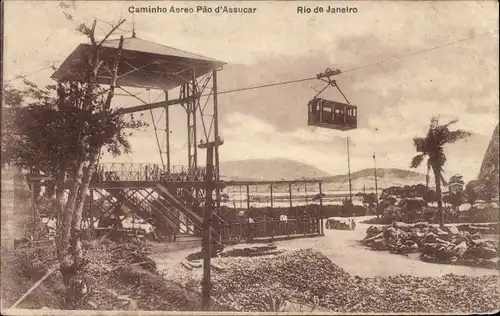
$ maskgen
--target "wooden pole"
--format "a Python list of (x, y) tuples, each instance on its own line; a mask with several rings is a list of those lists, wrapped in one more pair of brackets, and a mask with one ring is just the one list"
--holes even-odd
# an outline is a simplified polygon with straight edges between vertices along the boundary
[(210, 310), (210, 303), (211, 289), (212, 285), (210, 280), (211, 276), (210, 274), (211, 260), (211, 247), (212, 243), (211, 232), (213, 208), (213, 190), (215, 189), (214, 182), (214, 147), (222, 145), (222, 140), (215, 140), (217, 141), (199, 145), (201, 146), (198, 147), (207, 149), (206, 164), (206, 197), (203, 220), (203, 259), (204, 265), (203, 269), (202, 292), (202, 310)]
[(204, 260), (203, 273), (202, 296), (202, 306), (203, 310), (209, 310), (210, 306), (211, 284), (210, 280), (211, 250), (211, 238), (210, 225), (212, 214), (212, 192), (213, 162), (213, 147), (209, 146), (207, 149), (207, 169), (206, 180), (207, 184), (206, 189), (206, 202), (203, 220), (203, 256)]
[(31, 181), (31, 197), (32, 217), (33, 225), (32, 238), (35, 239), (36, 237), (36, 213), (36, 186), (35, 181)]
[[(165, 112), (165, 123), (166, 150), (165, 155), (166, 153), (166, 171), (169, 175), (170, 173), (170, 130), (169, 121), (170, 123), (169, 116), (169, 106), (165, 106), (164, 108)], [(165, 95), (165, 102), (168, 102), (168, 91), (164, 91)]]
[(304, 188), (305, 194), (305, 198), (306, 206), (308, 206), (308, 202), (307, 189), (307, 184), (305, 184), (305, 190)]
[(274, 185), (270, 184), (270, 205), (272, 209), (273, 207), (273, 186)]
[(90, 227), (89, 228), (90, 235), (91, 240), (93, 238), (94, 226), (93, 207), (94, 209), (94, 190), (92, 189), (90, 189), (90, 200), (89, 219), (89, 223)]
[(349, 137), (347, 137), (347, 150), (348, 166), (348, 170), (349, 188), (349, 196), (351, 202), (352, 200), (352, 187), (351, 178), (350, 161), (349, 143)]
[(375, 153), (373, 154), (374, 166), (375, 182), (375, 186), (376, 202), (377, 207), (378, 205), (378, 186), (377, 175), (376, 158)]
[(323, 219), (324, 216), (323, 211), (324, 211), (323, 208), (322, 189), (322, 184), (320, 181), (319, 186), (319, 190), (320, 214), (320, 234), (322, 235), (324, 234), (323, 225), (324, 224)]
[(29, 289), (25, 294), (12, 305), (11, 309), (15, 308), (18, 305), (34, 290), (46, 279), (54, 272), (55, 272), (59, 265), (60, 264), (56, 264), (49, 270), (48, 270), (46, 274)]
[(239, 186), (239, 207), (241, 211), (242, 208), (242, 188), (243, 187)]
[[(218, 111), (218, 97), (217, 70), (213, 70), (213, 81), (212, 86), (213, 84), (213, 111), (214, 141), (218, 142), (219, 138)], [(215, 146), (214, 151), (214, 167), (215, 179), (218, 184), (220, 180), (219, 151), (218, 146)], [(216, 205), (218, 214), (220, 217), (220, 213), (221, 209), (220, 207), (221, 197), (221, 190), (219, 186), (217, 186), (216, 191)]]
[(292, 194), (291, 183), (289, 183), (289, 201), (290, 209), (293, 207), (292, 202)]
[(250, 208), (250, 197), (249, 190), (249, 186), (247, 183), (246, 187), (246, 191), (247, 205), (247, 210), (251, 209)]

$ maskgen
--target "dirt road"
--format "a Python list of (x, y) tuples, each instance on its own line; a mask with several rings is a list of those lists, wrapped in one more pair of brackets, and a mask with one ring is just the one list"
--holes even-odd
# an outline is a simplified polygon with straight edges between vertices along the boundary
[[(459, 275), (476, 276), (498, 274), (497, 270), (460, 266), (456, 266), (423, 262), (418, 259), (418, 254), (414, 254), (410, 257), (392, 254), (387, 251), (374, 251), (360, 245), (359, 241), (364, 238), (366, 230), (370, 225), (359, 222), (366, 218), (356, 218), (357, 226), (355, 231), (325, 229), (325, 236), (313, 238), (302, 238), (275, 242), (279, 249), (299, 249), (312, 248), (320, 251), (336, 264), (351, 274), (363, 277), (409, 275), (413, 276), (426, 277), (442, 276), (450, 273)], [(153, 258), (161, 268), (179, 264), (188, 254), (201, 250), (198, 248), (155, 254)], [(241, 244), (227, 248), (241, 247)]]
[(279, 248), (289, 249), (312, 248), (320, 251), (337, 265), (353, 275), (358, 275), (362, 277), (409, 275), (422, 277), (447, 275), (451, 273), (461, 275), (476, 276), (498, 274), (497, 270), (459, 266), (455, 266), (423, 262), (418, 259), (418, 254), (408, 257), (401, 255), (392, 254), (387, 251), (374, 251), (364, 247), (358, 241), (364, 238), (366, 230), (370, 225), (358, 222), (366, 218), (356, 218), (357, 226), (355, 231), (349, 231), (325, 229), (325, 237), (298, 239), (276, 242)]

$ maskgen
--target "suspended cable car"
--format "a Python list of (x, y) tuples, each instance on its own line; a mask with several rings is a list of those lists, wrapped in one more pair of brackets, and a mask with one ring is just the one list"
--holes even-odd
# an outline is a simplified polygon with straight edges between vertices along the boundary
[[(330, 77), (341, 73), (340, 70), (334, 70), (326, 69), (326, 71), (317, 75), (317, 78), (327, 83), (327, 84), (308, 104), (308, 125), (344, 131), (356, 129), (357, 127), (357, 106), (351, 104), (344, 94), (337, 85), (336, 81), (331, 79)], [(346, 103), (339, 102), (318, 98), (319, 95), (330, 86), (337, 88), (344, 98)]]
[(315, 98), (308, 103), (308, 125), (340, 130), (344, 131), (358, 128), (357, 127), (357, 106), (318, 98)]

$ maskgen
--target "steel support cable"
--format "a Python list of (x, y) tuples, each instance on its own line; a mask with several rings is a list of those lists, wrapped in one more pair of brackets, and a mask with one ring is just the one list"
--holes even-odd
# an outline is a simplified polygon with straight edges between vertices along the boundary
[[(366, 68), (373, 66), (379, 65), (387, 62), (402, 59), (409, 57), (426, 53), (431, 51), (461, 43), (470, 40), (480, 37), (493, 34), (498, 32), (500, 30), (493, 30), (493, 31), (482, 33), (477, 35), (451, 42), (429, 48), (423, 50), (410, 53), (400, 56), (391, 57), (391, 58), (376, 62), (367, 64), (362, 66), (353, 68), (343, 71), (340, 75), (347, 73), (351, 73)], [(246, 91), (257, 89), (270, 87), (290, 84), (313, 80), (317, 80), (317, 76), (312, 77), (294, 80), (266, 84), (250, 87), (234, 89), (231, 90), (219, 91), (218, 94), (223, 94)]]
[[(480, 33), (480, 34), (455, 41), (436, 46), (423, 50), (407, 54), (402, 56), (396, 57), (381, 61), (350, 69), (342, 72), (343, 73), (353, 72), (359, 70), (372, 66), (380, 64), (392, 60), (396, 60), (408, 57), (425, 53), (434, 50), (450, 46), (457, 44), (480, 37), (496, 33), (500, 30), (499, 29), (488, 32)], [(221, 91), (217, 94), (223, 94), (250, 90), (281, 85), (296, 83), (306, 81), (317, 79), (317, 77), (310, 77), (301, 79), (267, 84), (251, 87)], [(53, 65), (47, 66), (26, 75), (20, 76), (6, 81), (6, 83), (26, 78), (41, 71), (54, 67), (54, 64), (58, 62), (57, 60)]]

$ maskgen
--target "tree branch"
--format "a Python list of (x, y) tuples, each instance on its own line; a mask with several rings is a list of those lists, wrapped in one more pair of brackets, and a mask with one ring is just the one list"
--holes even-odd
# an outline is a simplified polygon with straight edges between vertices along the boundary
[[(120, 21), (119, 21), (117, 25), (112, 28), (112, 29), (97, 46), (97, 48), (100, 48), (102, 45), (108, 38), (111, 34), (115, 32), (115, 30), (119, 28), (126, 20), (124, 19)], [(124, 36), (120, 37), (123, 38), (123, 37)], [(122, 39), (121, 40), (122, 42)]]
[(97, 46), (95, 38), (95, 34), (96, 20), (94, 20), (88, 36), (89, 36), (91, 43), (94, 48), (98, 47)]
[(108, 93), (106, 101), (104, 105), (104, 110), (106, 111), (110, 109), (112, 99), (114, 95), (114, 91), (117, 83), (118, 75), (118, 70), (122, 52), (123, 48), (123, 44), (124, 40), (123, 36), (121, 36), (120, 39), (117, 52), (114, 63), (113, 68), (113, 72), (110, 84), (109, 93)]

